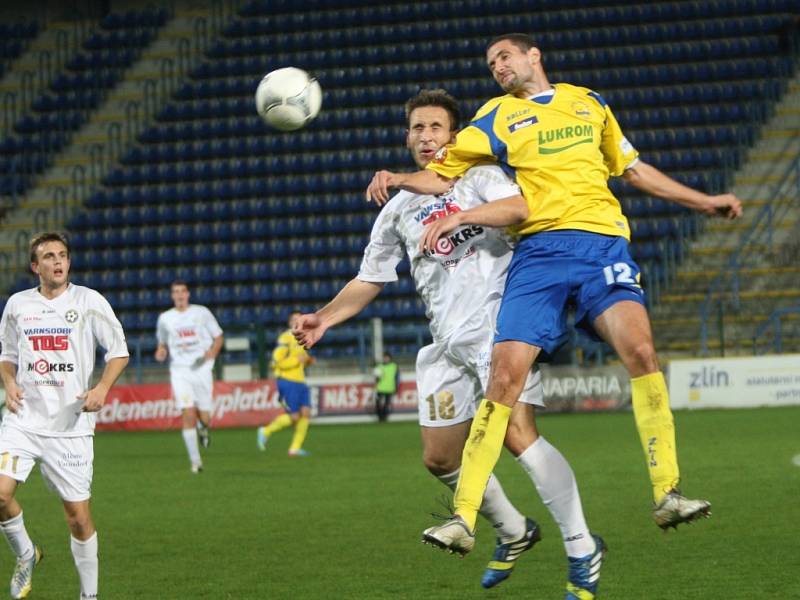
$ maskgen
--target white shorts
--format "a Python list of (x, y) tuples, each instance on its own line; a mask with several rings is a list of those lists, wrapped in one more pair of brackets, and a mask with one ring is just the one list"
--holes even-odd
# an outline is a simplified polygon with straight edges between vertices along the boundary
[(192, 369), (193, 368), (171, 368), (170, 375), (173, 396), (176, 406), (180, 409), (196, 407), (202, 411), (211, 411), (212, 407), (213, 381), (213, 374), (211, 368)]
[(90, 498), (93, 473), (93, 437), (88, 435), (76, 437), (58, 437), (44, 436), (3, 425), (0, 429), (0, 473), (21, 482), (26, 481), (34, 466), (38, 461), (41, 474), (47, 485), (65, 501), (80, 502)]
[[(475, 315), (465, 325), (443, 342), (435, 342), (419, 350), (417, 357), (416, 370), (419, 406), (419, 424), (426, 427), (446, 427), (472, 419), (488, 383), (494, 332), (494, 313), (488, 309)], [(539, 368), (535, 366), (528, 377), (519, 401), (537, 406), (544, 407), (544, 399)]]

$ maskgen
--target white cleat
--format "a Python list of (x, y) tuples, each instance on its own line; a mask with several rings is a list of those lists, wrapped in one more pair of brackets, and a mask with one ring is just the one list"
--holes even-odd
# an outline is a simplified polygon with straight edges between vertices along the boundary
[(682, 523), (689, 523), (699, 518), (703, 517), (707, 518), (711, 516), (710, 508), (711, 506), (710, 502), (703, 500), (686, 499), (678, 490), (673, 489), (664, 496), (664, 497), (653, 510), (653, 516), (656, 523), (659, 527), (665, 530), (670, 527), (675, 528)]
[(464, 520), (460, 516), (456, 515), (441, 525), (428, 528), (423, 533), (422, 539), (423, 543), (431, 544), (441, 549), (464, 556), (473, 549), (475, 542), (474, 532), (470, 531)]
[(10, 594), (12, 599), (22, 599), (27, 597), (31, 591), (32, 587), (32, 574), (34, 569), (43, 558), (43, 554), (38, 546), (34, 543), (33, 553), (32, 557), (28, 559), (18, 559), (14, 570), (10, 584)]
[(191, 473), (195, 474), (199, 474), (203, 471), (203, 467), (202, 463), (192, 463), (191, 468)]

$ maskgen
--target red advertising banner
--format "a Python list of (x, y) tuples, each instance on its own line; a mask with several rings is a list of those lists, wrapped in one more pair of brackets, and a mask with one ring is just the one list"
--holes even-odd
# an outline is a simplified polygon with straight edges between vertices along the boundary
[[(116, 386), (110, 391), (105, 405), (97, 415), (97, 431), (123, 430), (178, 429), (181, 424), (181, 411), (174, 405), (169, 384), (145, 384), (137, 385)], [(283, 412), (275, 380), (259, 380), (246, 382), (215, 382), (213, 392), (212, 426), (217, 428), (236, 427), (252, 427), (264, 424)], [(312, 413), (315, 417), (374, 414), (374, 390), (372, 384), (358, 382), (317, 385), (311, 385)], [(417, 408), (416, 386), (413, 382), (402, 382), (392, 407), (394, 412), (403, 413), (415, 412)]]

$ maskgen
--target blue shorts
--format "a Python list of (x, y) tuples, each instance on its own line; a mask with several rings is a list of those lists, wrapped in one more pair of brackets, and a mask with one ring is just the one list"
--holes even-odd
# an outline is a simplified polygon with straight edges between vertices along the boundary
[(304, 383), (291, 381), (284, 379), (278, 378), (277, 383), (280, 400), (288, 414), (292, 414), (299, 413), (302, 406), (310, 407), (310, 396), (308, 386)]
[(595, 319), (615, 303), (627, 300), (645, 304), (644, 292), (640, 285), (640, 269), (628, 253), (628, 242), (624, 238), (571, 230), (538, 233), (522, 238), (516, 247), (510, 266), (500, 310), (497, 318), (495, 343), (503, 341), (519, 341), (542, 348), (548, 354), (553, 354), (567, 338), (566, 310), (570, 305), (576, 308), (575, 325), (595, 339), (599, 339), (592, 326)]

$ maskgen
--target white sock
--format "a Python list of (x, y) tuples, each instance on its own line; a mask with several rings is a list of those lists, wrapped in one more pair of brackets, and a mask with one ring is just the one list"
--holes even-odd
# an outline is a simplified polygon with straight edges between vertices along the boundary
[(536, 441), (523, 452), (517, 459), (523, 468), (530, 476), (543, 502), (550, 512), (560, 528), (567, 555), (573, 557), (582, 557), (592, 553), (595, 548), (595, 543), (590, 533), (584, 518), (579, 492), (573, 471), (564, 456), (541, 436)]
[(197, 430), (194, 428), (182, 430), (183, 437), (191, 463), (197, 465), (202, 464), (198, 442)]
[(71, 549), (75, 565), (79, 575), (81, 592), (81, 598), (96, 598), (98, 594), (98, 582), (99, 568), (97, 531), (88, 539), (82, 542), (71, 535)]
[[(526, 518), (514, 506), (506, 496), (498, 479), (491, 473), (484, 495), (479, 513), (491, 523), (501, 541), (505, 543), (517, 540), (524, 536), (526, 529)], [(444, 484), (454, 490), (458, 481), (460, 468), (453, 472), (438, 477)]]
[(0, 523), (0, 527), (13, 553), (17, 558), (24, 559), (28, 559), (33, 555), (34, 546), (25, 528), (22, 511), (20, 514), (6, 521)]

